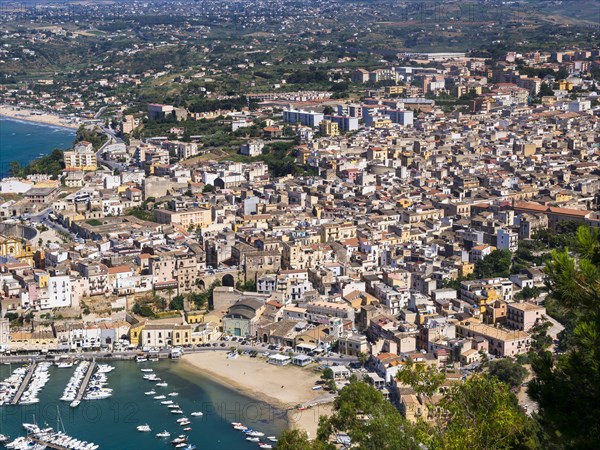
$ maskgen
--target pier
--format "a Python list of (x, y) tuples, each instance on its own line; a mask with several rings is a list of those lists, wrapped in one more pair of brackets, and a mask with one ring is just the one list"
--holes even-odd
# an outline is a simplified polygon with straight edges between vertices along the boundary
[(96, 366), (96, 362), (92, 361), (88, 368), (88, 369), (79, 389), (79, 390), (75, 399), (75, 401), (81, 401), (85, 392), (87, 388), (91, 377), (93, 373)]
[(37, 366), (37, 362), (33, 362), (30, 367), (18, 390), (11, 402), (11, 405), (15, 405), (20, 401), (21, 397), (29, 383)]
[(68, 447), (66, 447), (50, 442), (44, 441), (44, 440), (34, 436), (30, 436), (30, 440), (38, 444), (40, 444), (52, 449), (57, 450), (68, 450)]

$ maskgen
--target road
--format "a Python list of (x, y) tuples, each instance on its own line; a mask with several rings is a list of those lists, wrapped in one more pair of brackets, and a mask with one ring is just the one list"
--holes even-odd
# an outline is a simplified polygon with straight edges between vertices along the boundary
[(121, 143), (125, 143), (122, 139), (116, 135), (116, 132), (112, 128), (103, 126), (101, 129), (101, 133), (107, 136), (108, 140), (96, 153), (97, 160), (100, 165), (107, 167), (113, 172), (117, 169), (122, 172), (126, 170), (128, 166), (119, 162), (106, 159), (104, 159), (103, 154), (104, 148), (109, 145)]
[[(236, 345), (236, 342), (226, 341), (212, 341), (210, 347), (197, 347), (184, 349), (184, 353), (195, 353), (219, 351), (225, 352), (229, 352), (233, 347), (242, 351), (250, 351), (255, 350), (260, 354), (266, 351), (270, 353), (278, 353), (274, 350), (272, 351), (268, 350), (264, 344), (248, 345)], [(138, 348), (137, 350), (119, 351), (90, 351), (70, 353), (63, 353), (77, 359), (102, 359), (106, 358), (117, 359), (132, 359), (141, 352)], [(343, 357), (335, 353), (328, 357), (320, 357), (316, 359), (320, 364), (333, 365), (333, 364), (342, 365), (357, 361), (356, 357)], [(14, 363), (22, 361), (25, 359), (36, 360), (42, 360), (46, 359), (46, 355), (31, 356), (21, 355), (15, 355), (13, 356), (0, 356), (0, 362), (5, 363)], [(158, 351), (161, 358), (167, 358), (170, 352), (169, 348)], [(301, 353), (293, 352), (294, 356)], [(221, 346), (224, 342), (226, 346)], [(217, 346), (213, 346), (216, 342)]]

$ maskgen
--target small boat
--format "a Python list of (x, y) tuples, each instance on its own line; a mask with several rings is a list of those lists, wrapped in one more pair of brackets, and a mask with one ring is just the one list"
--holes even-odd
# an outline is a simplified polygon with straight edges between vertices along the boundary
[(175, 422), (179, 423), (184, 422), (190, 420), (185, 417), (183, 417), (176, 420), (178, 421)]
[(267, 443), (262, 443), (262, 442), (257, 445), (262, 449), (271, 449), (273, 448), (271, 444)]
[(167, 438), (171, 436), (170, 432), (169, 432), (165, 430), (165, 431), (156, 434), (157, 439), (158, 438)]
[(156, 391), (153, 390), (145, 392), (145, 395), (149, 396), (151, 395), (155, 395), (156, 393)]
[(192, 431), (192, 428), (191, 427), (187, 427), (182, 429), (185, 431)]
[(184, 442), (180, 443), (179, 443), (175, 445), (175, 448), (182, 448), (187, 447), (187, 444)]
[(172, 409), (180, 409), (180, 406), (177, 404), (171, 404), (167, 406), (169, 407), (167, 408)]
[(276, 436), (268, 436), (267, 439), (272, 442), (278, 442), (278, 438), (277, 440)]
[(140, 425), (136, 427), (137, 429), (137, 431), (144, 432), (150, 432), (151, 430), (150, 426), (147, 424), (143, 425)]
[(260, 439), (258, 437), (254, 437), (250, 436), (245, 438), (247, 439), (245, 440), (252, 442), (260, 442)]
[(171, 400), (163, 400), (165, 401), (161, 401), (161, 404), (165, 405), (169, 405), (173, 403), (173, 401)]
[(153, 369), (149, 368), (143, 368), (142, 367), (141, 372), (153, 372)]
[(248, 427), (244, 426), (240, 424), (241, 425), (238, 425), (234, 426), (234, 429), (237, 430), (244, 432), (248, 430)]
[(190, 424), (191, 422), (188, 420), (178, 423), (180, 424), (180, 426), (184, 427)]
[(167, 387), (168, 385), (168, 383), (164, 382), (163, 382), (156, 383), (156, 386), (163, 387)]
[(263, 437), (264, 435), (264, 433), (262, 432), (251, 430), (249, 431), (247, 431), (246, 434), (251, 437)]
[(0, 443), (2, 443), (7, 442), (10, 438), (10, 437), (4, 434), (0, 434)]
[(60, 368), (71, 368), (73, 366), (73, 362), (69, 361), (70, 362), (62, 362), (57, 364), (57, 367)]
[(80, 404), (80, 400), (75, 400), (70, 403), (70, 407), (74, 408), (78, 406)]
[(188, 444), (185, 448), (184, 450), (196, 450), (196, 446), (192, 444)]
[(166, 396), (162, 395), (159, 395), (152, 397), (157, 400), (161, 400), (166, 398)]
[(197, 411), (196, 412), (192, 412), (191, 415), (194, 416), (203, 416), (203, 412)]
[(143, 362), (147, 361), (147, 357), (144, 355), (139, 355), (137, 356), (136, 357), (136, 362)]
[(235, 427), (238, 426), (242, 426), (243, 424), (239, 422), (232, 422), (231, 425)]
[(178, 444), (187, 442), (187, 437), (184, 435), (179, 435), (179, 436), (171, 441), (172, 444)]
[(183, 414), (183, 411), (180, 409), (172, 409), (171, 412), (173, 414)]
[(172, 397), (177, 396), (180, 394), (176, 392), (172, 392), (168, 394), (167, 395)]

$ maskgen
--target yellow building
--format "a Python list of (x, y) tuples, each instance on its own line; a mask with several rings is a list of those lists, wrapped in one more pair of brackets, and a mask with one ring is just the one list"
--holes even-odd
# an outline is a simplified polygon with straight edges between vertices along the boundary
[(135, 325), (131, 325), (129, 332), (129, 339), (131, 344), (136, 347), (139, 345), (142, 331), (143, 331), (145, 324), (146, 323), (139, 323)]
[(11, 257), (29, 265), (33, 266), (33, 261), (34, 252), (31, 243), (28, 242), (21, 239), (0, 235), (0, 257)]
[(96, 155), (93, 150), (83, 149), (76, 150), (64, 152), (65, 169), (76, 169), (84, 171), (95, 171), (97, 168), (97, 162)]
[(206, 226), (212, 224), (212, 214), (210, 209), (198, 208), (191, 208), (187, 210), (175, 211), (160, 209), (155, 210), (155, 218), (158, 223), (173, 225), (180, 225), (185, 227), (194, 226)]
[(204, 322), (204, 312), (196, 311), (189, 311), (185, 313), (186, 321), (189, 324), (193, 324), (200, 323)]
[(320, 122), (319, 127), (320, 132), (321, 136), (334, 137), (339, 135), (339, 128), (337, 123), (328, 120), (324, 120)]
[(401, 94), (403, 93), (405, 89), (404, 86), (396, 85), (394, 86), (386, 86), (385, 89), (385, 93), (388, 94)]

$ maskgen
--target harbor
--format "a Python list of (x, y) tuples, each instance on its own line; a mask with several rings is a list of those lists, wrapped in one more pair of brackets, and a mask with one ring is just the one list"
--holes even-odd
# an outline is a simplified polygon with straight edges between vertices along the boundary
[[(112, 371), (104, 372), (98, 368), (104, 363), (97, 361), (94, 369), (89, 369), (93, 361), (82, 361), (67, 367), (52, 365), (48, 370), (49, 382), (39, 394), (40, 403), (11, 406), (9, 402), (0, 408), (3, 419), (2, 433), (10, 436), (10, 443), (24, 435), (22, 423), (36, 423), (42, 428), (52, 424), (55, 434), (63, 429), (54, 425), (57, 421), (56, 403), (64, 422), (64, 433), (82, 442), (94, 443), (99, 449), (140, 448), (151, 450), (196, 447), (203, 449), (225, 450), (233, 448), (242, 450), (259, 448), (257, 443), (245, 440), (246, 436), (231, 428), (230, 420), (239, 420), (255, 430), (261, 430), (266, 436), (277, 435), (288, 425), (285, 418), (275, 413), (270, 407), (226, 388), (201, 375), (190, 377), (180, 361), (162, 360), (156, 362), (111, 361)], [(85, 399), (86, 393), (93, 384), (95, 375), (107, 375), (106, 388), (112, 389), (112, 397), (89, 402)], [(77, 395), (83, 390), (81, 402), (75, 409), (69, 406), (72, 401), (59, 401), (78, 370), (82, 373), (73, 395)], [(18, 370), (23, 378), (30, 368), (25, 366), (0, 365), (0, 380), (6, 380)], [(49, 441), (39, 437), (29, 441), (54, 449), (73, 448), (58, 440)], [(148, 425), (150, 432), (137, 431), (139, 425)], [(152, 374), (154, 381), (142, 378)], [(185, 436), (185, 441), (171, 442)], [(86, 388), (82, 388), (90, 372)], [(153, 390), (155, 395), (143, 395)], [(171, 413), (179, 408), (181, 414)], [(99, 376), (96, 381), (101, 383), (103, 378)], [(156, 386), (165, 382), (167, 386)], [(154, 396), (165, 396), (156, 400)], [(61, 361), (66, 366), (69, 362)]]

